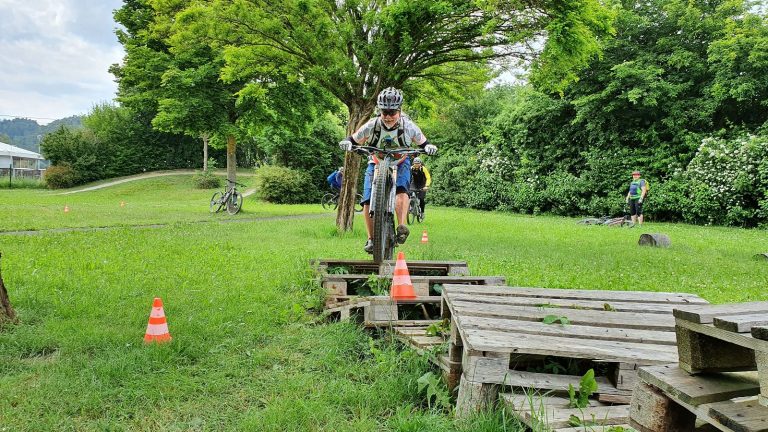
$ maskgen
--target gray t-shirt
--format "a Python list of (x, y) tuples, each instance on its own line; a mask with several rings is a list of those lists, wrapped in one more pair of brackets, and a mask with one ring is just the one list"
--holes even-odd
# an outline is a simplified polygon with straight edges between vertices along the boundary
[[(417, 125), (405, 115), (403, 113), (397, 123), (392, 130), (388, 130), (382, 121), (378, 117), (370, 119), (367, 123), (360, 127), (351, 137), (359, 144), (379, 147), (383, 147), (388, 140), (392, 143), (389, 147), (396, 147), (400, 146), (397, 138), (398, 130), (400, 127), (400, 122), (402, 122), (403, 135), (405, 144), (408, 147), (418, 146), (424, 144), (427, 140), (423, 133)], [(374, 134), (375, 125), (377, 121), (381, 121), (381, 132), (377, 143), (367, 143), (368, 139)]]

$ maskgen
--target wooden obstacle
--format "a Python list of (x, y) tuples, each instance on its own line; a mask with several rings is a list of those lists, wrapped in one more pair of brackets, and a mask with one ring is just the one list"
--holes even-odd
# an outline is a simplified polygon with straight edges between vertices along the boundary
[(631, 424), (640, 431), (691, 431), (695, 420), (703, 421), (723, 432), (743, 432), (768, 431), (768, 326), (768, 301), (751, 303), (684, 307), (674, 311), (679, 353), (679, 364), (642, 368), (638, 371), (640, 380), (633, 396), (631, 415)]
[(666, 247), (665, 248), (670, 246), (671, 242), (669, 238), (666, 234), (655, 233), (651, 234), (641, 234), (640, 239), (639, 237), (638, 245), (643, 246)]
[[(381, 276), (392, 275), (396, 262), (395, 260), (385, 261), (380, 264), (377, 264), (369, 260), (314, 259), (316, 260), (310, 260), (310, 265), (317, 270), (318, 274), (339, 274), (343, 273), (352, 274), (377, 274)], [(466, 261), (422, 261), (416, 260), (407, 262), (411, 276), (465, 276), (470, 274)]]
[[(692, 294), (576, 290), (450, 285), (443, 286), (442, 318), (450, 320), (450, 335), (447, 356), (450, 360), (459, 361), (461, 377), (458, 391), (457, 414), (464, 415), (495, 403), (501, 389), (510, 389), (503, 396), (504, 400), (519, 401), (520, 394), (559, 396), (568, 391), (568, 383), (577, 387), (583, 370), (590, 367), (599, 372), (597, 398), (599, 402), (616, 403), (625, 407), (608, 410), (613, 414), (600, 420), (603, 424), (625, 424), (632, 390), (636, 382), (638, 366), (666, 364), (677, 360), (672, 309), (676, 306), (707, 303), (702, 299)], [(582, 367), (578, 374), (555, 374), (539, 370), (543, 362), (569, 359)], [(553, 317), (569, 324), (545, 324)]]
[(389, 296), (372, 296), (368, 297), (356, 297), (352, 299), (326, 305), (325, 313), (335, 320), (350, 320), (361, 324), (367, 327), (401, 327), (426, 326), (439, 321), (441, 297), (437, 296), (424, 296), (414, 299), (393, 301)]
[[(371, 275), (359, 274), (322, 274), (321, 283), (327, 291), (328, 300), (339, 301), (348, 300), (355, 296), (364, 295), (370, 295), (371, 288), (367, 285)], [(496, 276), (487, 277), (479, 276), (444, 276), (411, 276), (415, 291), (418, 296), (440, 295), (444, 284), (489, 285), (503, 285), (505, 281), (504, 277)], [(379, 276), (391, 281), (391, 275)]]

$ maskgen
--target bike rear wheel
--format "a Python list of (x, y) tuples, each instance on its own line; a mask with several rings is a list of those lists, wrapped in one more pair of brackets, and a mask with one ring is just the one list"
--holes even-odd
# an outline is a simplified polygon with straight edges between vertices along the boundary
[(331, 193), (328, 193), (324, 194), (321, 200), (321, 204), (324, 210), (335, 210), (337, 207), (337, 200), (335, 194)]
[(237, 214), (240, 210), (242, 206), (243, 200), (243, 196), (239, 191), (234, 191), (230, 197), (227, 201), (226, 209), (228, 214), (233, 215)]
[(222, 192), (215, 192), (211, 198), (209, 207), (209, 211), (212, 213), (217, 213), (221, 210), (223, 206), (223, 202), (221, 200), (222, 196)]
[(354, 211), (357, 213), (361, 213), (363, 210), (363, 206), (360, 202), (362, 201), (362, 194), (357, 194), (356, 197), (356, 203), (355, 201)]
[(389, 204), (391, 188), (394, 187), (388, 167), (388, 162), (386, 159), (379, 162), (377, 169), (375, 188), (376, 200), (374, 204), (374, 231), (373, 235), (374, 253), (374, 262), (377, 263), (392, 259), (394, 244), (394, 220), (393, 215), (389, 210)]

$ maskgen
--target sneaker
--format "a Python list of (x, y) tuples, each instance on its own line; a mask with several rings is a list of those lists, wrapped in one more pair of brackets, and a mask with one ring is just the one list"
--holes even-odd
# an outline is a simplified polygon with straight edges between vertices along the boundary
[(396, 240), (398, 244), (404, 244), (407, 239), (409, 235), (409, 230), (407, 226), (402, 224), (397, 227), (397, 231)]
[(373, 254), (374, 245), (373, 244), (372, 239), (368, 239), (365, 245), (364, 246), (364, 251), (369, 254)]

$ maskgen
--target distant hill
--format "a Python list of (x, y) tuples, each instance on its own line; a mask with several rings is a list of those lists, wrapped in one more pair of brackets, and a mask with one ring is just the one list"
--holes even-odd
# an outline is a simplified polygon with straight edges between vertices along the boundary
[(10, 120), (0, 120), (0, 141), (5, 142), (4, 136), (11, 138), (9, 144), (39, 153), (39, 141), (42, 136), (54, 131), (62, 126), (66, 126), (72, 128), (81, 128), (83, 116), (71, 116), (63, 119), (56, 120), (46, 125), (41, 125), (33, 120), (21, 118), (17, 118)]

